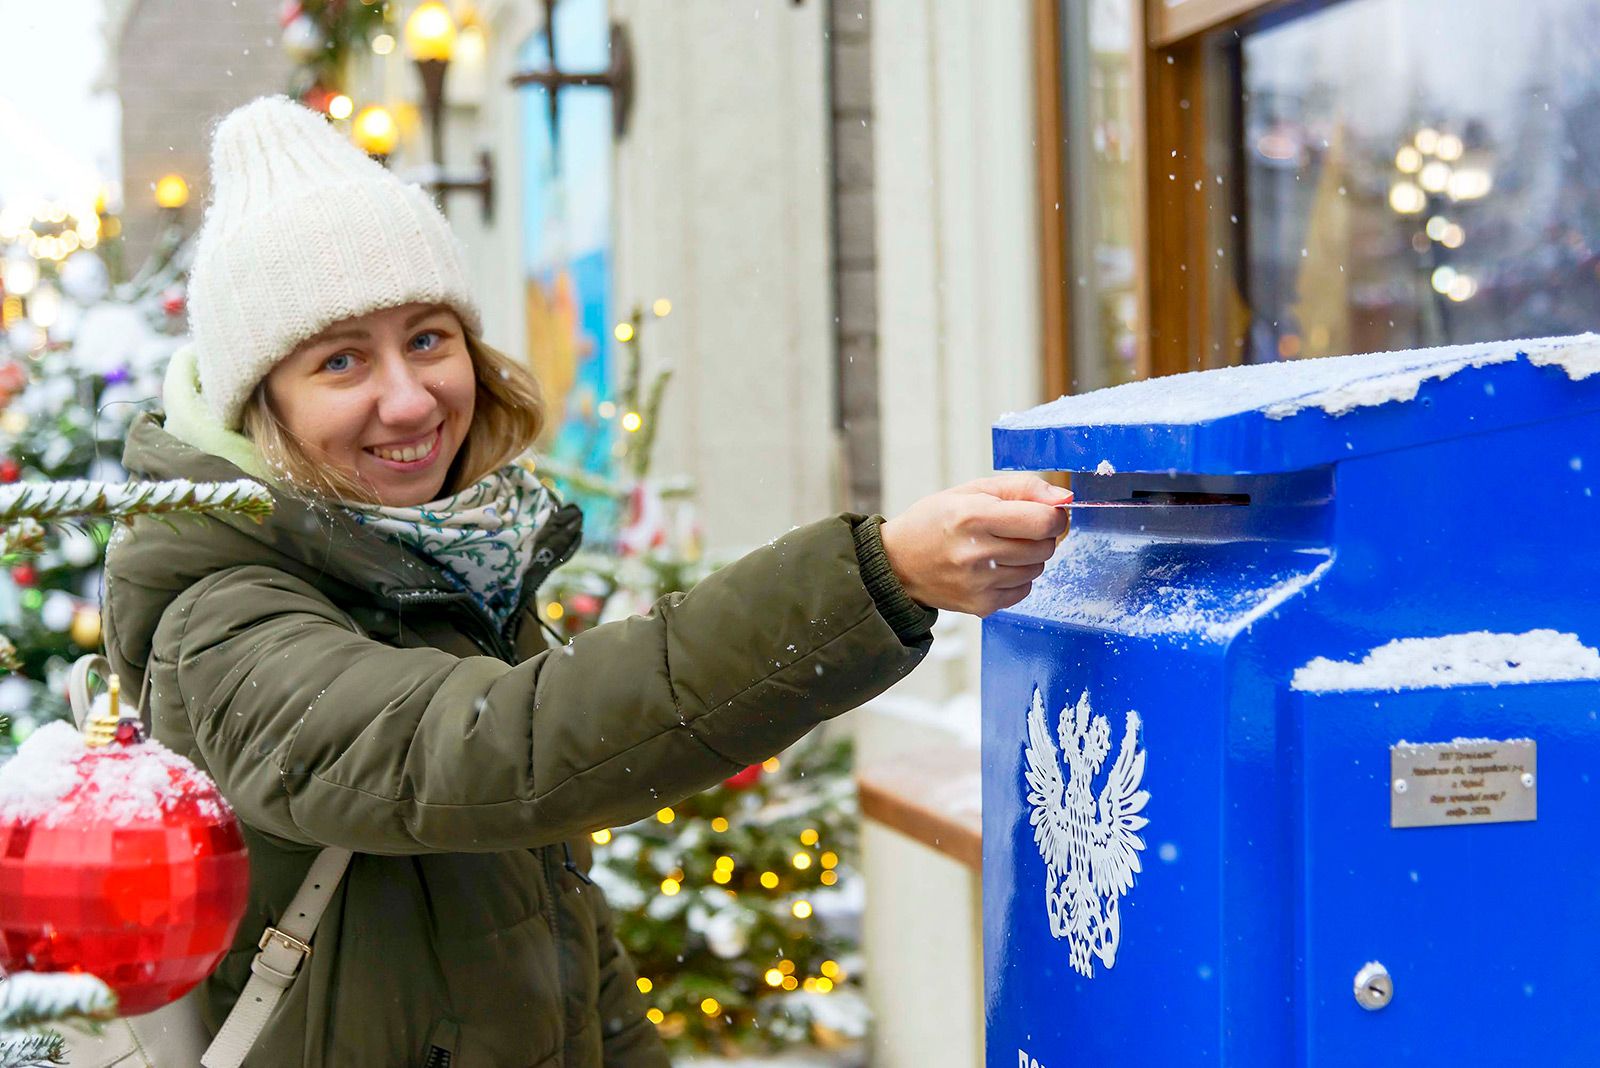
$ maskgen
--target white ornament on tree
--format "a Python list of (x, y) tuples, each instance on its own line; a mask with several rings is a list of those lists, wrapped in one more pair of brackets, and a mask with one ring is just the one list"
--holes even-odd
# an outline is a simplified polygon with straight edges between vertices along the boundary
[(299, 63), (307, 63), (316, 57), (323, 49), (326, 43), (323, 34), (314, 21), (308, 15), (300, 14), (288, 23), (283, 30), (281, 42), (285, 50), (292, 59)]
[(54, 632), (65, 632), (70, 628), (78, 607), (76, 599), (62, 591), (54, 591), (46, 597), (40, 610), (40, 619), (45, 627)]

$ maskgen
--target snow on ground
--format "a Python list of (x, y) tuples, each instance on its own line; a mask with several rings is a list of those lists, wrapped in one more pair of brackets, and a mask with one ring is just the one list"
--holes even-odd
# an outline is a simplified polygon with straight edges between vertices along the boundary
[(1401, 638), (1374, 649), (1358, 662), (1336, 661), (1318, 656), (1294, 672), (1293, 689), (1315, 692), (1362, 690), (1399, 690), (1420, 688), (1600, 679), (1600, 652), (1583, 644), (1576, 635), (1540, 628), (1519, 635), (1481, 631), (1430, 638)]

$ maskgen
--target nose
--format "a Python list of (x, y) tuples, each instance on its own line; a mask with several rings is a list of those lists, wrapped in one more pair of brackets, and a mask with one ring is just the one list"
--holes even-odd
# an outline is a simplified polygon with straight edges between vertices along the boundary
[(380, 361), (380, 372), (374, 380), (378, 390), (377, 409), (380, 421), (385, 425), (399, 429), (421, 429), (434, 418), (439, 406), (435, 397), (417, 368), (399, 354), (387, 354)]

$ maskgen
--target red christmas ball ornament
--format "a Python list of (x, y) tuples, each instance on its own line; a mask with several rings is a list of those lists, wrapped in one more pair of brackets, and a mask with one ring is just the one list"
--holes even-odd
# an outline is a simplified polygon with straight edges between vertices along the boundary
[(12, 580), (18, 586), (27, 588), (34, 586), (37, 581), (37, 572), (33, 565), (27, 564), (21, 564), (12, 568), (11, 573)]
[(583, 617), (592, 617), (597, 616), (603, 607), (599, 597), (592, 594), (579, 593), (571, 595), (570, 602), (572, 612)]
[(10, 394), (18, 392), (27, 384), (28, 378), (26, 369), (14, 360), (0, 364), (0, 391)]
[(311, 86), (302, 96), (301, 101), (304, 106), (319, 113), (326, 114), (333, 98), (337, 94), (318, 83)]
[(10, 484), (15, 482), (20, 478), (21, 468), (17, 461), (8, 457), (0, 460), (0, 483)]
[(724, 780), (724, 785), (731, 789), (742, 790), (754, 786), (761, 778), (763, 774), (763, 766), (759, 764), (754, 764)]
[(89, 973), (102, 979), (116, 993), (122, 1015), (142, 1014), (180, 998), (208, 975), (231, 945), (247, 906), (248, 860), (238, 821), (211, 781), (190, 762), (153, 741), (144, 741), (138, 719), (113, 716), (90, 723), (90, 739), (106, 738), (106, 745), (91, 745), (66, 722), (50, 723), (30, 736), (0, 772), (0, 966), (7, 970)]
[(174, 317), (182, 315), (186, 309), (186, 294), (180, 290), (172, 290), (162, 296), (162, 308), (167, 315)]

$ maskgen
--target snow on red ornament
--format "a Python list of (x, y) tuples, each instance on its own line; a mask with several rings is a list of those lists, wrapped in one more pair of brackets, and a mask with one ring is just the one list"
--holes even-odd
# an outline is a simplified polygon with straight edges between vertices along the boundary
[(724, 780), (724, 785), (735, 790), (742, 790), (754, 786), (761, 778), (764, 770), (762, 764), (754, 764)]
[(34, 732), (0, 771), (0, 967), (11, 971), (82, 972), (98, 976), (117, 994), (121, 1015), (138, 1015), (172, 1002), (197, 985), (230, 949), (248, 899), (248, 858), (237, 819), (210, 779), (187, 760), (154, 741), (143, 740), (136, 716), (117, 720), (114, 715), (91, 722), (88, 741), (65, 722), (54, 722)]

